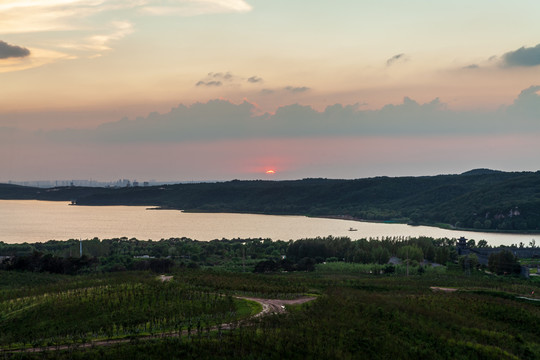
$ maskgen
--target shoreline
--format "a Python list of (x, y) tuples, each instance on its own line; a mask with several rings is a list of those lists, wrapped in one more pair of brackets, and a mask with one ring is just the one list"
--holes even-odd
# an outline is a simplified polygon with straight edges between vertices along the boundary
[[(540, 230), (536, 231), (531, 230), (529, 231), (504, 230), (480, 229), (455, 227), (449, 224), (443, 224), (446, 226), (439, 226), (435, 224), (423, 223), (413, 224), (396, 220), (367, 220), (347, 215), (321, 215), (291, 214), (279, 214), (255, 212), (231, 211), (213, 211), (192, 209), (188, 210), (179, 209), (171, 207), (164, 207), (157, 205), (159, 206), (148, 208), (145, 210), (176, 210), (185, 213), (203, 213), (216, 214), (220, 213), (225, 214), (267, 215), (270, 216), (300, 216), (310, 218), (312, 218), (353, 221), (363, 223), (386, 224), (399, 224), (414, 227), (422, 226), (441, 229), (451, 231), (459, 231), (481, 233), (485, 233), (505, 235), (509, 234), (514, 235), (540, 235)], [(96, 205), (99, 206), (108, 206), (106, 205)]]
[(324, 218), (338, 220), (357, 221), (355, 222), (368, 223), (395, 224), (407, 225), (413, 227), (422, 226), (435, 228), (452, 231), (461, 231), (483, 233), (497, 234), (504, 235), (508, 234), (519, 235), (540, 235), (540, 231), (525, 231), (503, 230), (500, 231), (491, 229), (458, 228), (450, 225), (446, 224), (448, 226), (438, 226), (435, 224), (422, 223), (416, 224), (412, 224), (395, 220), (368, 220), (356, 218), (348, 215), (337, 215), (315, 216), (309, 216), (305, 215), (308, 217), (319, 218)]

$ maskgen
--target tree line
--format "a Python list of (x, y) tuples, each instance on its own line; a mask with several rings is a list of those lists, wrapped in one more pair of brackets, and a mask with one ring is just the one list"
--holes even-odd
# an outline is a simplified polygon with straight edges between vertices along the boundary
[[(272, 241), (268, 239), (223, 239), (206, 242), (183, 238), (163, 239), (159, 241), (118, 238), (101, 240), (97, 238), (86, 240), (53, 241), (31, 244), (6, 244), (0, 241), (0, 255), (4, 258), (0, 265), (0, 269), (67, 274), (77, 274), (89, 272), (114, 272), (130, 270), (148, 270), (158, 273), (168, 273), (173, 267), (196, 268), (213, 268), (241, 272), (314, 271), (315, 265), (325, 262), (341, 262), (365, 264), (387, 264), (393, 256), (415, 267), (424, 262), (441, 264), (456, 263), (467, 269), (481, 268), (475, 255), (460, 258), (456, 239), (423, 237), (389, 237), (352, 240), (347, 237), (335, 237), (329, 236), (286, 241)], [(491, 253), (490, 270), (497, 273), (519, 273), (519, 260), (509, 251)], [(473, 248), (487, 247), (487, 242), (468, 240), (467, 246)], [(79, 253), (81, 246), (84, 251), (81, 257)]]

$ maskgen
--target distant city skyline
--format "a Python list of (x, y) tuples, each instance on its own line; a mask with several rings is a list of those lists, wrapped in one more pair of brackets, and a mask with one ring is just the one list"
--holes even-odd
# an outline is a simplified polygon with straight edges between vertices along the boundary
[(34, 187), (48, 188), (57, 187), (79, 186), (86, 187), (138, 187), (153, 186), (177, 183), (191, 183), (189, 182), (175, 182), (165, 181), (149, 180), (139, 181), (135, 179), (131, 180), (127, 179), (122, 179), (107, 181), (101, 181), (85, 179), (77, 179), (67, 180), (41, 180), (19, 181), (15, 181), (11, 180), (6, 183), (10, 184)]
[(535, 171), (540, 169), (540, 22), (540, 1), (526, 0), (518, 2), (483, 0), (464, 2), (340, 0), (331, 2), (240, 0), (140, 0), (42, 0), (27, 2), (8, 0), (0, 4), (0, 148), (0, 182), (91, 178), (101, 181), (154, 178), (163, 181), (194, 181), (244, 179), (352, 178), (460, 173), (477, 167), (507, 171)]

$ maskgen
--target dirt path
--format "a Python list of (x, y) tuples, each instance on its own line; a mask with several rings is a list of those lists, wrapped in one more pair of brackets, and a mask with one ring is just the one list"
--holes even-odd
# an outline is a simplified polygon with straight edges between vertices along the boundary
[(315, 300), (315, 297), (304, 297), (296, 299), (289, 300), (269, 299), (242, 297), (238, 298), (243, 299), (254, 301), (259, 303), (263, 306), (263, 310), (251, 317), (258, 317), (274, 313), (281, 313), (285, 312), (285, 305), (296, 305)]
[(435, 287), (433, 286), (429, 288), (433, 291), (451, 292), (454, 292), (458, 290), (457, 288), (453, 288), (439, 287)]
[[(282, 313), (286, 312), (285, 305), (295, 305), (304, 303), (317, 299), (314, 297), (303, 297), (296, 299), (289, 300), (271, 299), (244, 297), (236, 297), (240, 299), (255, 301), (261, 304), (263, 309), (258, 313), (240, 321), (245, 323), (247, 320), (271, 314)], [(100, 346), (106, 346), (130, 342), (132, 340), (128, 338), (121, 338), (123, 339), (93, 341), (86, 343), (76, 345), (78, 346), (70, 345), (49, 346), (43, 347), (30, 348), (15, 350), (10, 350), (0, 349), (0, 353), (42, 352), (48, 351), (67, 350), (71, 348), (86, 348)], [(171, 337), (188, 336), (188, 330), (184, 330), (179, 333), (173, 332), (163, 333), (136, 338), (137, 340), (142, 341), (158, 338)], [(225, 323), (224, 324), (216, 325), (210, 328), (210, 331), (221, 330), (226, 330), (234, 328), (237, 324)], [(195, 336), (196, 332), (192, 332), (191, 336)], [(166, 281), (170, 279), (161, 279), (159, 280)]]

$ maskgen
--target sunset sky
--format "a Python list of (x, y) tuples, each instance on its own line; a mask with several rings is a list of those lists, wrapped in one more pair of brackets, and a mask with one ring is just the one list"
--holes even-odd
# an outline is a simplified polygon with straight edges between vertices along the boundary
[(30, 180), (80, 179), (113, 180), (121, 178), (143, 181), (153, 179), (167, 181), (249, 179), (294, 179), (308, 177), (349, 178), (457, 173), (480, 167), (511, 171), (540, 170), (540, 2), (536, 0), (411, 1), (200, 0), (0, 0), (0, 182)]

